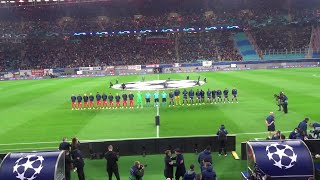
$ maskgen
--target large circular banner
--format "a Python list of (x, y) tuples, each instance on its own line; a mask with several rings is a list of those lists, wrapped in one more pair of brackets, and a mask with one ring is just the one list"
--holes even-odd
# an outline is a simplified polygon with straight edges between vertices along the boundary
[[(170, 89), (185, 88), (189, 88), (202, 85), (206, 82), (203, 81), (191, 80), (156, 80), (152, 81), (136, 82), (131, 82), (125, 83), (127, 91), (128, 90), (163, 90)], [(121, 84), (117, 84), (113, 86), (113, 88), (118, 89), (122, 89), (122, 88)]]

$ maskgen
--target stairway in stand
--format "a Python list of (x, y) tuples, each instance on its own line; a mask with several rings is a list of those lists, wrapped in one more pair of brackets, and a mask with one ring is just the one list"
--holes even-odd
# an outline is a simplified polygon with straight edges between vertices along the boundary
[(244, 32), (240, 32), (234, 35), (234, 37), (235, 46), (236, 46), (243, 57), (244, 62), (245, 61), (254, 60), (259, 60), (259, 57), (254, 48), (254, 47), (249, 40), (249, 39)]

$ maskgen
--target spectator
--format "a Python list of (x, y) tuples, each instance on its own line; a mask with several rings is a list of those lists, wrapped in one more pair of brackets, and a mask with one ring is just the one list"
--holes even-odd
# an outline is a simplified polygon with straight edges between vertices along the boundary
[(300, 133), (298, 128), (296, 128), (290, 133), (289, 138), (290, 139), (300, 139)]
[(305, 134), (306, 136), (307, 132), (307, 126), (309, 119), (310, 118), (305, 118), (304, 120), (299, 123), (298, 128), (300, 131), (300, 132)]
[(195, 171), (194, 170), (194, 165), (192, 164), (191, 163), (190, 168), (185, 174), (184, 173), (183, 180), (195, 180), (197, 175)]
[(59, 146), (59, 150), (64, 150), (69, 151), (71, 146), (69, 142), (67, 142), (67, 138), (65, 136), (62, 140), (62, 141)]
[(198, 164), (199, 162), (201, 172), (202, 172), (204, 164), (204, 160), (206, 160), (212, 164), (212, 163), (211, 147), (210, 146), (207, 146), (205, 150), (200, 153), (198, 157)]
[(213, 168), (210, 162), (205, 162), (204, 167), (202, 173), (202, 180), (216, 180), (216, 173)]

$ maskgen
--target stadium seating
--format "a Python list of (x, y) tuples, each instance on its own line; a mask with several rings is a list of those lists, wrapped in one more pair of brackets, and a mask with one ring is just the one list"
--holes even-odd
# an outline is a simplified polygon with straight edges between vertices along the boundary
[(244, 60), (258, 60), (259, 58), (259, 57), (255, 51), (254, 48), (247, 37), (246, 37), (245, 33), (241, 32), (239, 33), (237, 33), (234, 37), (236, 43), (238, 48), (242, 55)]
[[(308, 47), (311, 35), (311, 27), (310, 23), (316, 21), (318, 15), (316, 11), (301, 9), (294, 11), (290, 11), (290, 18), (288, 18), (288, 11), (265, 8), (259, 8), (254, 5), (248, 9), (236, 8), (232, 11), (227, 8), (218, 8), (214, 6), (210, 9), (180, 9), (175, 11), (175, 16), (165, 7), (159, 7), (147, 8), (139, 14), (146, 14), (142, 16), (134, 16), (137, 11), (128, 7), (122, 7), (125, 13), (117, 11), (105, 2), (90, 3), (65, 6), (32, 6), (25, 8), (12, 8), (3, 9), (0, 13), (0, 70), (8, 69), (33, 68), (72, 67), (95, 65), (112, 65), (185, 62), (195, 61), (201, 59), (223, 61), (258, 60), (260, 55), (265, 59), (301, 58)], [(218, 29), (209, 33), (179, 33), (165, 38), (167, 42), (145, 43), (147, 36), (123, 35), (119, 37), (112, 35), (102, 38), (95, 37), (77, 38), (73, 37), (74, 32), (120, 31), (146, 29), (201, 27), (220, 26), (237, 25), (245, 29), (253, 36), (258, 48), (254, 48), (246, 35), (242, 32)], [(303, 52), (290, 54), (292, 49), (303, 50)], [(286, 54), (280, 53), (273, 53), (275, 52), (287, 50)], [(256, 53), (257, 49), (263, 50), (261, 54)], [(202, 5), (192, 4), (196, 7)], [(206, 15), (206, 11), (212, 14)], [(313, 57), (319, 57), (315, 53)]]

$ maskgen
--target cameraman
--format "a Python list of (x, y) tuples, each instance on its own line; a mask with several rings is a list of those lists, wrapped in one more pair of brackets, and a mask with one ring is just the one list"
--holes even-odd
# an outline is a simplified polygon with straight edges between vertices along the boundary
[(274, 96), (276, 103), (279, 108), (278, 111), (281, 111), (281, 99), (280, 95), (274, 94)]
[(284, 113), (287, 114), (288, 112), (288, 99), (286, 95), (285, 96), (284, 92), (281, 92), (280, 95), (280, 101), (283, 108)]
[(144, 167), (146, 166), (141, 165), (139, 161), (135, 161), (133, 166), (130, 169), (130, 175), (129, 179), (132, 180), (142, 180), (142, 178), (144, 175)]
[(217, 132), (216, 134), (218, 137), (220, 147), (219, 150), (219, 156), (223, 155), (226, 156), (227, 156), (226, 149), (227, 136), (228, 132), (225, 128), (226, 127), (222, 124), (220, 128)]

